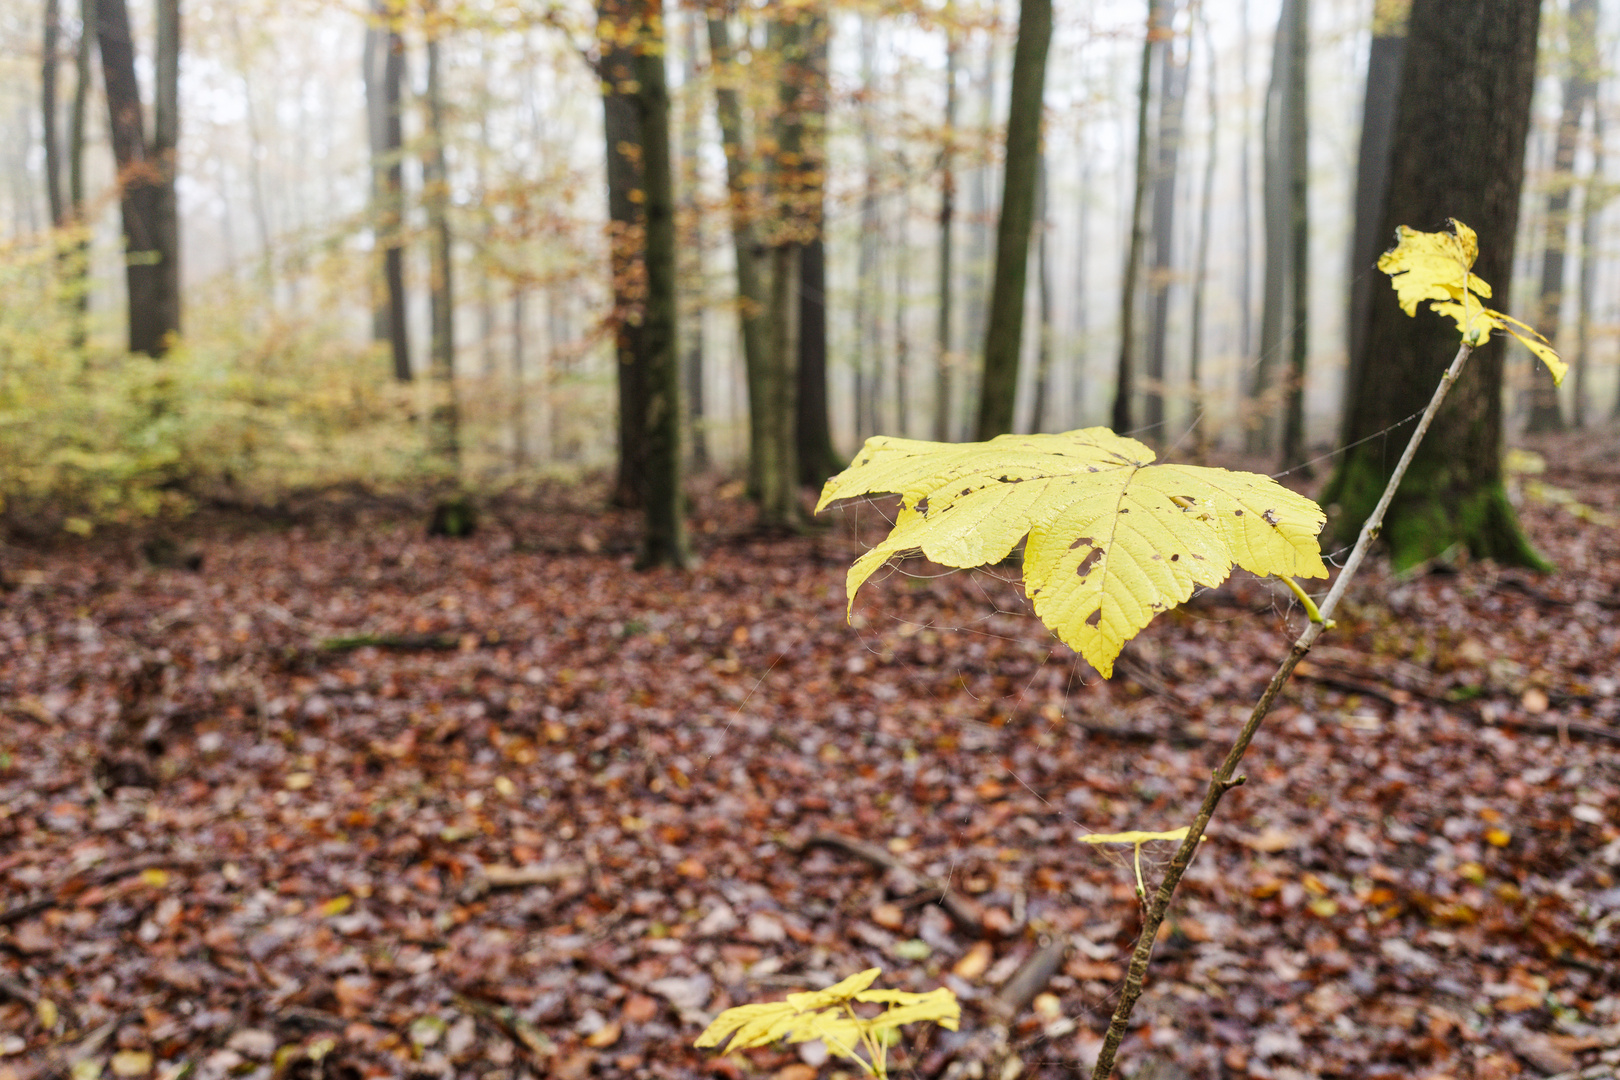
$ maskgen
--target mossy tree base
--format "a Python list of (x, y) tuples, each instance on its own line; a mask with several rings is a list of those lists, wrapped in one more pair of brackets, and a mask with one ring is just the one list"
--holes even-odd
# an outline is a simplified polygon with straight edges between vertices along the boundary
[[(1382, 533), (1390, 551), (1392, 564), (1397, 571), (1407, 570), (1460, 544), (1476, 558), (1488, 558), (1506, 565), (1549, 571), (1555, 568), (1526, 539), (1499, 478), (1482, 483), (1461, 475), (1443, 459), (1420, 451), (1387, 513)], [(1356, 533), (1377, 502), (1389, 474), (1382, 462), (1371, 454), (1351, 452), (1324, 492), (1323, 500), (1339, 507), (1333, 531), (1343, 543), (1353, 542)]]

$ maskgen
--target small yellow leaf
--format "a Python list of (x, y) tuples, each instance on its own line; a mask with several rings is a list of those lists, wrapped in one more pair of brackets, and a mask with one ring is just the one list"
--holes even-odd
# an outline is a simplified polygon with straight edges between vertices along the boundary
[(1339, 904), (1330, 897), (1316, 897), (1307, 902), (1307, 907), (1311, 912), (1321, 918), (1331, 918), (1339, 912)]
[(331, 917), (343, 914), (353, 905), (353, 897), (345, 894), (329, 900), (320, 905), (317, 910), (318, 914), (322, 917)]
[(153, 1057), (150, 1052), (133, 1050), (123, 1050), (113, 1055), (110, 1062), (111, 1071), (118, 1077), (129, 1078), (143, 1076), (150, 1072), (153, 1064)]
[(53, 1031), (59, 1019), (59, 1008), (51, 998), (41, 997), (36, 1004), (35, 1013), (39, 1025), (47, 1031)]
[(307, 772), (294, 772), (285, 777), (284, 786), (288, 791), (297, 791), (306, 789), (312, 786), (314, 782), (314, 774)]
[(1512, 838), (1510, 832), (1499, 827), (1494, 827), (1487, 830), (1484, 835), (1487, 842), (1496, 847), (1505, 847), (1510, 843)]
[(493, 782), (493, 784), (498, 794), (507, 799), (511, 799), (516, 794), (517, 790), (516, 784), (510, 779), (504, 776), (497, 776)]
[(1152, 841), (1171, 841), (1178, 842), (1184, 840), (1188, 832), (1188, 826), (1179, 829), (1161, 832), (1130, 831), (1105, 834), (1083, 834), (1078, 838), (1083, 842), (1098, 844), (1108, 843), (1131, 844), (1139, 844)]
[(160, 868), (149, 868), (141, 872), (140, 877), (141, 882), (149, 887), (161, 889), (168, 885), (170, 878), (169, 872)]

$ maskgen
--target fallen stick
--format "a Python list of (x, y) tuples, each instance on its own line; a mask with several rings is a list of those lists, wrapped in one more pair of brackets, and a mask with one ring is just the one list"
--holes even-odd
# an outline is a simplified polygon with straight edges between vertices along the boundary
[(818, 832), (807, 840), (802, 850), (806, 851), (817, 846), (831, 848), (856, 857), (885, 870), (898, 870), (916, 877), (925, 889), (939, 894), (936, 902), (945, 910), (960, 931), (974, 937), (983, 936), (982, 912), (976, 904), (951, 889), (948, 883), (918, 874), (882, 847), (836, 833)]
[(39, 893), (0, 912), (0, 926), (6, 926), (58, 905), (61, 901), (57, 894), (69, 885), (82, 881), (87, 889), (148, 870), (165, 868), (194, 869), (214, 865), (225, 860), (220, 857), (201, 858), (175, 855), (151, 855), (138, 857), (101, 867), (88, 867), (65, 875)]

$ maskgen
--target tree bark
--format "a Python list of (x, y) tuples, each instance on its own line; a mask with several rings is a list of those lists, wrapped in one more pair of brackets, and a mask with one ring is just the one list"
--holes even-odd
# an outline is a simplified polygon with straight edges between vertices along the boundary
[[(69, 122), (67, 149), (69, 214), (72, 224), (83, 225), (85, 214), (84, 152), (86, 143), (86, 125), (92, 78), (92, 53), (95, 43), (95, 0), (80, 0), (81, 25), (75, 53), (76, 81)], [(81, 229), (69, 254), (72, 316), (71, 343), (75, 349), (82, 349), (87, 342), (90, 291), (88, 230)]]
[(1246, 444), (1250, 453), (1268, 453), (1277, 449), (1277, 415), (1287, 388), (1279, 387), (1277, 374), (1289, 332), (1292, 243), (1290, 184), (1292, 145), (1290, 101), (1296, 85), (1291, 71), (1295, 57), (1294, 36), (1300, 4), (1309, 0), (1283, 0), (1273, 47), (1272, 71), (1266, 99), (1263, 140), (1262, 213), (1265, 240), (1261, 319), (1258, 350), (1249, 387)]
[(1206, 442), (1207, 427), (1203, 418), (1202, 368), (1205, 325), (1205, 301), (1219, 143), (1219, 99), (1215, 45), (1210, 28), (1200, 9), (1199, 25), (1206, 52), (1207, 107), (1208, 137), (1200, 197), (1197, 249), (1194, 260), (1190, 321), (1189, 366), (1188, 376), (1189, 404), (1195, 428), (1195, 456), (1201, 459)]
[(645, 414), (646, 392), (642, 384), (647, 287), (645, 258), (646, 222), (644, 212), (645, 186), (641, 123), (637, 97), (636, 52), (627, 44), (639, 0), (599, 0), (598, 11), (609, 215), (610, 263), (613, 297), (611, 325), (615, 343), (618, 408), (618, 462), (612, 504), (628, 509), (645, 506), (646, 445), (640, 437), (639, 418)]
[[(1413, 0), (1405, 61), (1400, 86), (1383, 235), (1392, 237), (1397, 226), (1431, 227), (1451, 216), (1477, 229), (1481, 251), (1475, 273), (1507, 293), (1523, 176), (1540, 8), (1538, 0), (1483, 0), (1462, 6), (1446, 0)], [(1436, 420), (1389, 511), (1383, 530), (1397, 568), (1406, 568), (1462, 543), (1475, 555), (1518, 565), (1546, 566), (1521, 533), (1501, 483), (1501, 401), (1503, 346), (1499, 337), (1477, 351)], [(1372, 304), (1365, 368), (1358, 384), (1348, 389), (1345, 433), (1352, 443), (1322, 499), (1338, 504), (1334, 533), (1341, 538), (1352, 536), (1378, 498), (1391, 464), (1382, 434), (1420, 410), (1457, 347), (1456, 326), (1426, 312), (1409, 319), (1387, 293)]]
[(953, 283), (953, 239), (955, 188), (954, 160), (959, 36), (954, 26), (955, 10), (953, 0), (947, 0), (943, 18), (946, 30), (945, 110), (940, 161), (940, 185), (938, 300), (936, 330), (937, 352), (932, 439), (947, 442), (952, 434), (954, 357), (952, 353)]
[(878, 326), (878, 258), (881, 228), (878, 194), (878, 160), (877, 138), (871, 115), (875, 96), (876, 23), (872, 16), (862, 13), (861, 20), (860, 66), (862, 88), (859, 103), (859, 124), (864, 178), (860, 214), (861, 228), (858, 253), (857, 286), (853, 313), (857, 344), (855, 356), (855, 412), (857, 442), (880, 429), (878, 404), (882, 382), (881, 335)]
[(1053, 12), (1051, 0), (1021, 0), (1019, 28), (1011, 81), (1002, 200), (997, 236), (995, 268), (985, 345), (976, 438), (982, 441), (1012, 430), (1026, 295), (1030, 234), (1033, 225), (1036, 175), (1043, 111), (1046, 60), (1051, 37)]
[(52, 226), (60, 229), (67, 224), (67, 208), (62, 187), (61, 144), (59, 129), (58, 89), (59, 49), (61, 23), (60, 0), (45, 0), (43, 19), (43, 37), (41, 59), (41, 110), (46, 192)]
[(804, 122), (803, 211), (808, 234), (800, 245), (799, 343), (796, 430), (799, 483), (818, 490), (824, 481), (843, 467), (832, 440), (828, 407), (824, 189), (827, 115), (829, 91), (828, 38), (830, 28), (823, 0), (818, 0), (802, 9), (804, 58), (797, 68), (799, 86), (797, 108)]
[(1309, 26), (1307, 0), (1293, 0), (1289, 43), (1291, 52), (1286, 110), (1289, 230), (1290, 370), (1285, 399), (1281, 448), (1281, 470), (1296, 469), (1307, 477), (1312, 473), (1305, 461), (1304, 389), (1308, 363), (1309, 331), (1308, 91)]
[(1151, 80), (1156, 43), (1160, 32), (1163, 0), (1149, 0), (1145, 34), (1141, 58), (1137, 110), (1136, 157), (1128, 247), (1121, 289), (1120, 342), (1116, 371), (1115, 397), (1112, 410), (1112, 423), (1115, 431), (1124, 434), (1132, 429), (1135, 375), (1136, 297), (1143, 250), (1146, 243), (1147, 190), (1151, 171), (1149, 120), (1153, 94)]
[[(1351, 257), (1346, 395), (1361, 382), (1367, 361), (1367, 334), (1373, 302), (1385, 300), (1386, 280), (1376, 268), (1378, 256), (1392, 241), (1383, 231), (1399, 88), (1406, 54), (1406, 39), (1410, 0), (1377, 0), (1374, 13), (1359, 144)], [(1341, 442), (1350, 442), (1346, 433), (1341, 433)]]
[(1585, 427), (1589, 418), (1588, 379), (1590, 366), (1589, 331), (1594, 306), (1600, 218), (1607, 200), (1605, 186), (1604, 123), (1602, 109), (1594, 109), (1592, 135), (1593, 157), (1590, 172), (1583, 187), (1580, 244), (1580, 272), (1577, 298), (1576, 339), (1570, 360), (1575, 372), (1572, 423), (1577, 429)]
[(1049, 180), (1045, 154), (1042, 153), (1038, 162), (1036, 219), (1039, 227), (1034, 256), (1037, 261), (1038, 333), (1031, 428), (1036, 432), (1045, 432), (1053, 425), (1051, 388), (1052, 372), (1052, 289), (1049, 262), (1049, 240), (1051, 229), (1048, 192)]
[(684, 515), (682, 427), (684, 419), (678, 346), (678, 265), (668, 97), (665, 62), (665, 34), (661, 0), (636, 0), (634, 11), (639, 38), (635, 47), (636, 103), (640, 130), (645, 201), (645, 262), (647, 289), (642, 338), (642, 413), (636, 418), (639, 438), (645, 443), (643, 494), (646, 517), (637, 567), (685, 567), (691, 562)]
[[(1557, 129), (1551, 185), (1542, 226), (1543, 254), (1536, 326), (1550, 339), (1558, 341), (1562, 311), (1568, 237), (1571, 221), (1570, 209), (1575, 182), (1574, 169), (1577, 144), (1585, 111), (1595, 102), (1597, 60), (1596, 47), (1597, 19), (1596, 0), (1570, 0), (1567, 27), (1568, 69), (1563, 80), (1561, 118)], [(1527, 431), (1538, 433), (1563, 430), (1565, 426), (1558, 391), (1545, 367), (1532, 359), (1531, 367)]]
[(679, 149), (683, 212), (687, 216), (689, 232), (681, 247), (681, 278), (686, 279), (689, 300), (683, 322), (683, 370), (688, 433), (693, 469), (699, 473), (709, 469), (710, 459), (706, 427), (704, 314), (707, 306), (707, 282), (705, 264), (705, 231), (701, 198), (699, 162), (702, 146), (700, 99), (689, 91), (698, 81), (698, 31), (701, 14), (695, 5), (685, 12), (683, 30), (683, 84), (687, 91), (682, 97)]
[[(440, 28), (430, 23), (426, 45), (427, 145), (423, 163), (423, 188), (430, 238), (432, 271), (430, 290), (431, 371), (435, 389), (430, 419), (430, 451), (454, 471), (460, 467), (460, 423), (455, 364), (456, 343), (453, 250), (453, 238), (448, 214), (451, 195), (445, 152), (445, 134), (441, 68)], [(437, 13), (437, 0), (427, 0), (430, 21)]]
[(96, 0), (96, 34), (100, 47), (111, 138), (118, 171), (126, 255), (129, 350), (160, 358), (179, 329), (177, 223), (174, 212), (174, 150), (178, 134), (176, 110), (179, 36), (178, 0), (159, 0), (154, 140), (147, 144), (129, 17), (124, 0)]
[(767, 292), (760, 260), (753, 178), (743, 134), (742, 112), (738, 92), (739, 75), (723, 7), (709, 10), (707, 22), (711, 62), (717, 73), (715, 93), (717, 115), (726, 160), (731, 229), (737, 281), (738, 311), (747, 386), (749, 422), (748, 491), (757, 500), (762, 489), (760, 471), (767, 454), (766, 443), (769, 437), (764, 410), (766, 372), (770, 342)]
[(374, 322), (376, 338), (389, 344), (395, 378), (402, 383), (412, 379), (407, 316), (402, 232), (404, 207), (402, 89), (405, 61), (403, 38), (393, 24), (388, 0), (375, 0), (368, 32), (367, 68), (368, 110), (373, 188), (373, 230), (383, 288)]
[[(1161, 445), (1164, 438), (1167, 336), (1169, 323), (1170, 289), (1174, 267), (1176, 190), (1188, 74), (1187, 62), (1176, 59), (1174, 31), (1167, 26), (1163, 39), (1155, 43), (1160, 79), (1159, 105), (1156, 128), (1151, 237), (1151, 268), (1148, 278), (1148, 320), (1149, 334), (1146, 351), (1143, 424), (1149, 441)], [(1174, 24), (1176, 6), (1171, 2), (1165, 23)]]

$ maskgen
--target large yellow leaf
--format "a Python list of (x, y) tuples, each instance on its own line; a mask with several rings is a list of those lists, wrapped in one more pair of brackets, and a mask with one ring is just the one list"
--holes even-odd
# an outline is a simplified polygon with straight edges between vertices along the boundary
[(1315, 537), (1326, 520), (1318, 505), (1263, 476), (1198, 466), (1159, 464), (1149, 447), (1100, 427), (1057, 434), (1000, 436), (987, 442), (952, 444), (884, 437), (871, 437), (850, 467), (826, 483), (817, 510), (841, 499), (875, 493), (899, 493), (903, 502), (890, 536), (856, 561), (846, 577), (851, 607), (858, 587), (893, 555), (918, 550), (942, 566), (969, 567), (999, 562), (1025, 537), (1024, 584), (1038, 617), (1106, 677), (1122, 647), (1158, 613), (1186, 600), (1197, 586), (1219, 586), (1235, 564), (1258, 575), (1326, 577)]
[(1519, 340), (1548, 367), (1556, 384), (1561, 384), (1568, 367), (1547, 340), (1533, 328), (1498, 311), (1485, 307), (1479, 299), (1492, 297), (1491, 285), (1470, 271), (1478, 253), (1477, 235), (1471, 228), (1453, 218), (1451, 232), (1424, 233), (1402, 225), (1397, 231), (1397, 246), (1381, 255), (1377, 267), (1390, 275), (1401, 307), (1410, 316), (1415, 316), (1418, 303), (1428, 301), (1433, 312), (1452, 319), (1472, 347), (1484, 344), (1492, 330), (1503, 330)]

